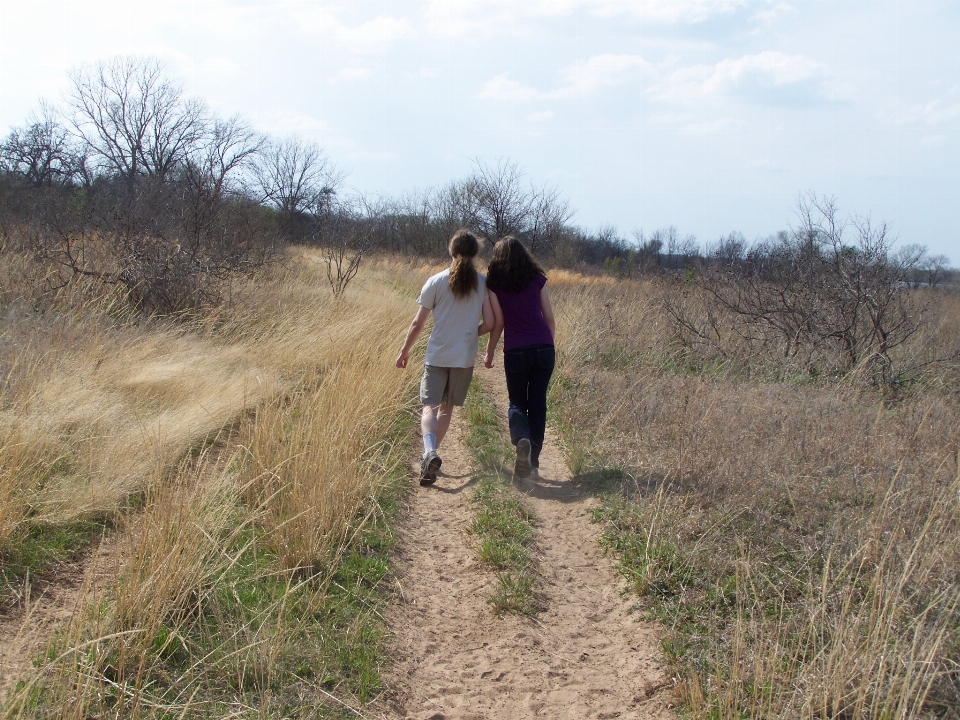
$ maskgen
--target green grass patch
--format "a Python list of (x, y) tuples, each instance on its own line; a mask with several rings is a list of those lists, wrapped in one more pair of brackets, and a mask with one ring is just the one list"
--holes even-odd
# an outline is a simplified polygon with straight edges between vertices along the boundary
[(470, 529), (478, 541), (477, 550), (479, 559), (498, 573), (496, 589), (488, 599), (495, 613), (533, 614), (538, 610), (535, 589), (538, 568), (533, 554), (534, 540), (534, 518), (512, 486), (509, 473), (513, 452), (501, 429), (495, 406), (474, 383), (470, 390), (465, 408), (468, 432), (465, 441), (480, 471), (473, 497), (476, 510)]
[(58, 565), (76, 558), (110, 527), (106, 521), (89, 519), (77, 521), (62, 525), (36, 524), (29, 527), (25, 533), (7, 546), (0, 554), (0, 578), (4, 588), (0, 593), (7, 594), (10, 588), (21, 586), (28, 576), (41, 577), (55, 569)]

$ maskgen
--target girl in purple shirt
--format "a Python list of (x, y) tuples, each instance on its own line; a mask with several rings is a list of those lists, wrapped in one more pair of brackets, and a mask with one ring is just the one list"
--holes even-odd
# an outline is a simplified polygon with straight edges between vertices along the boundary
[(504, 367), (509, 399), (508, 421), (512, 443), (516, 446), (515, 475), (520, 478), (528, 477), (539, 468), (539, 458), (544, 439), (546, 420), (546, 394), (555, 363), (554, 333), (555, 321), (543, 270), (520, 241), (510, 236), (501, 239), (495, 244), (487, 276), (487, 287), (494, 314), (494, 327), (489, 336), (484, 365), (492, 368), (494, 353), (502, 332), (504, 336)]

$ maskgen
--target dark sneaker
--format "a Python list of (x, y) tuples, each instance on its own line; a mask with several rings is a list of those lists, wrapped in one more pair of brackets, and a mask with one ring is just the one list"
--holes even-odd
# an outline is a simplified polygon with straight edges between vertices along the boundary
[(517, 442), (516, 449), (516, 458), (514, 470), (514, 475), (519, 478), (525, 478), (529, 477), (532, 471), (531, 452), (531, 444), (530, 440), (526, 438), (522, 438)]
[(419, 483), (422, 486), (428, 486), (433, 484), (436, 480), (436, 474), (441, 466), (442, 461), (436, 451), (430, 451), (421, 458), (421, 469)]

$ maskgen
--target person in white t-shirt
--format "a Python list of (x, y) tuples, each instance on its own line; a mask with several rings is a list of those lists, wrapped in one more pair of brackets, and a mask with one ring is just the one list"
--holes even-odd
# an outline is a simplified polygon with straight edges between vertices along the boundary
[(420, 486), (433, 485), (442, 461), (437, 451), (449, 427), (454, 407), (463, 405), (472, 376), (478, 347), (478, 338), (494, 327), (493, 311), (486, 289), (486, 278), (475, 269), (474, 260), (479, 250), (479, 241), (472, 232), (462, 228), (452, 236), (448, 248), (452, 260), (451, 267), (429, 278), (424, 285), (417, 301), (420, 307), (411, 324), (396, 363), (397, 368), (406, 368), (411, 350), (432, 311), (435, 323), (428, 341), (419, 399), (422, 403), (421, 426), (424, 450), (420, 465)]

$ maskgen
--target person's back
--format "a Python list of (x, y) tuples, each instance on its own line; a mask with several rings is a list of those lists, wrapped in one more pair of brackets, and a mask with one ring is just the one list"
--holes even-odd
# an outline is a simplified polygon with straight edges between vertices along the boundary
[(504, 353), (520, 347), (536, 345), (552, 345), (554, 341), (553, 336), (543, 314), (541, 304), (541, 292), (547, 281), (544, 275), (538, 274), (519, 293), (502, 290), (495, 291), (501, 308), (504, 322)]
[(515, 475), (526, 478), (538, 465), (545, 434), (547, 389), (555, 366), (554, 319), (544, 272), (517, 238), (505, 237), (496, 243), (488, 270), (487, 284), (496, 322), (489, 339), (484, 363), (488, 368), (493, 366), (493, 355), (502, 329), (505, 335), (503, 361), (509, 399), (508, 420), (511, 438), (517, 453)]
[(472, 376), (480, 335), (490, 331), (494, 325), (493, 311), (487, 296), (485, 278), (474, 268), (473, 259), (479, 251), (479, 241), (473, 233), (463, 229), (453, 234), (448, 247), (452, 260), (451, 268), (428, 278), (417, 301), (420, 307), (411, 324), (396, 363), (399, 368), (406, 368), (411, 350), (432, 311), (434, 318), (434, 326), (428, 342), (420, 391), (420, 400), (422, 404), (421, 425), (424, 447), (420, 470), (420, 485), (433, 485), (442, 462), (437, 451), (449, 426), (454, 406), (463, 406)]
[(432, 310), (434, 321), (434, 326), (428, 341), (425, 360), (425, 364), (442, 367), (473, 367), (478, 347), (477, 322), (481, 315), (483, 302), (486, 297), (486, 277), (477, 272), (477, 288), (462, 297), (457, 297), (450, 285), (451, 270), (447, 269), (426, 280), (417, 303)]

